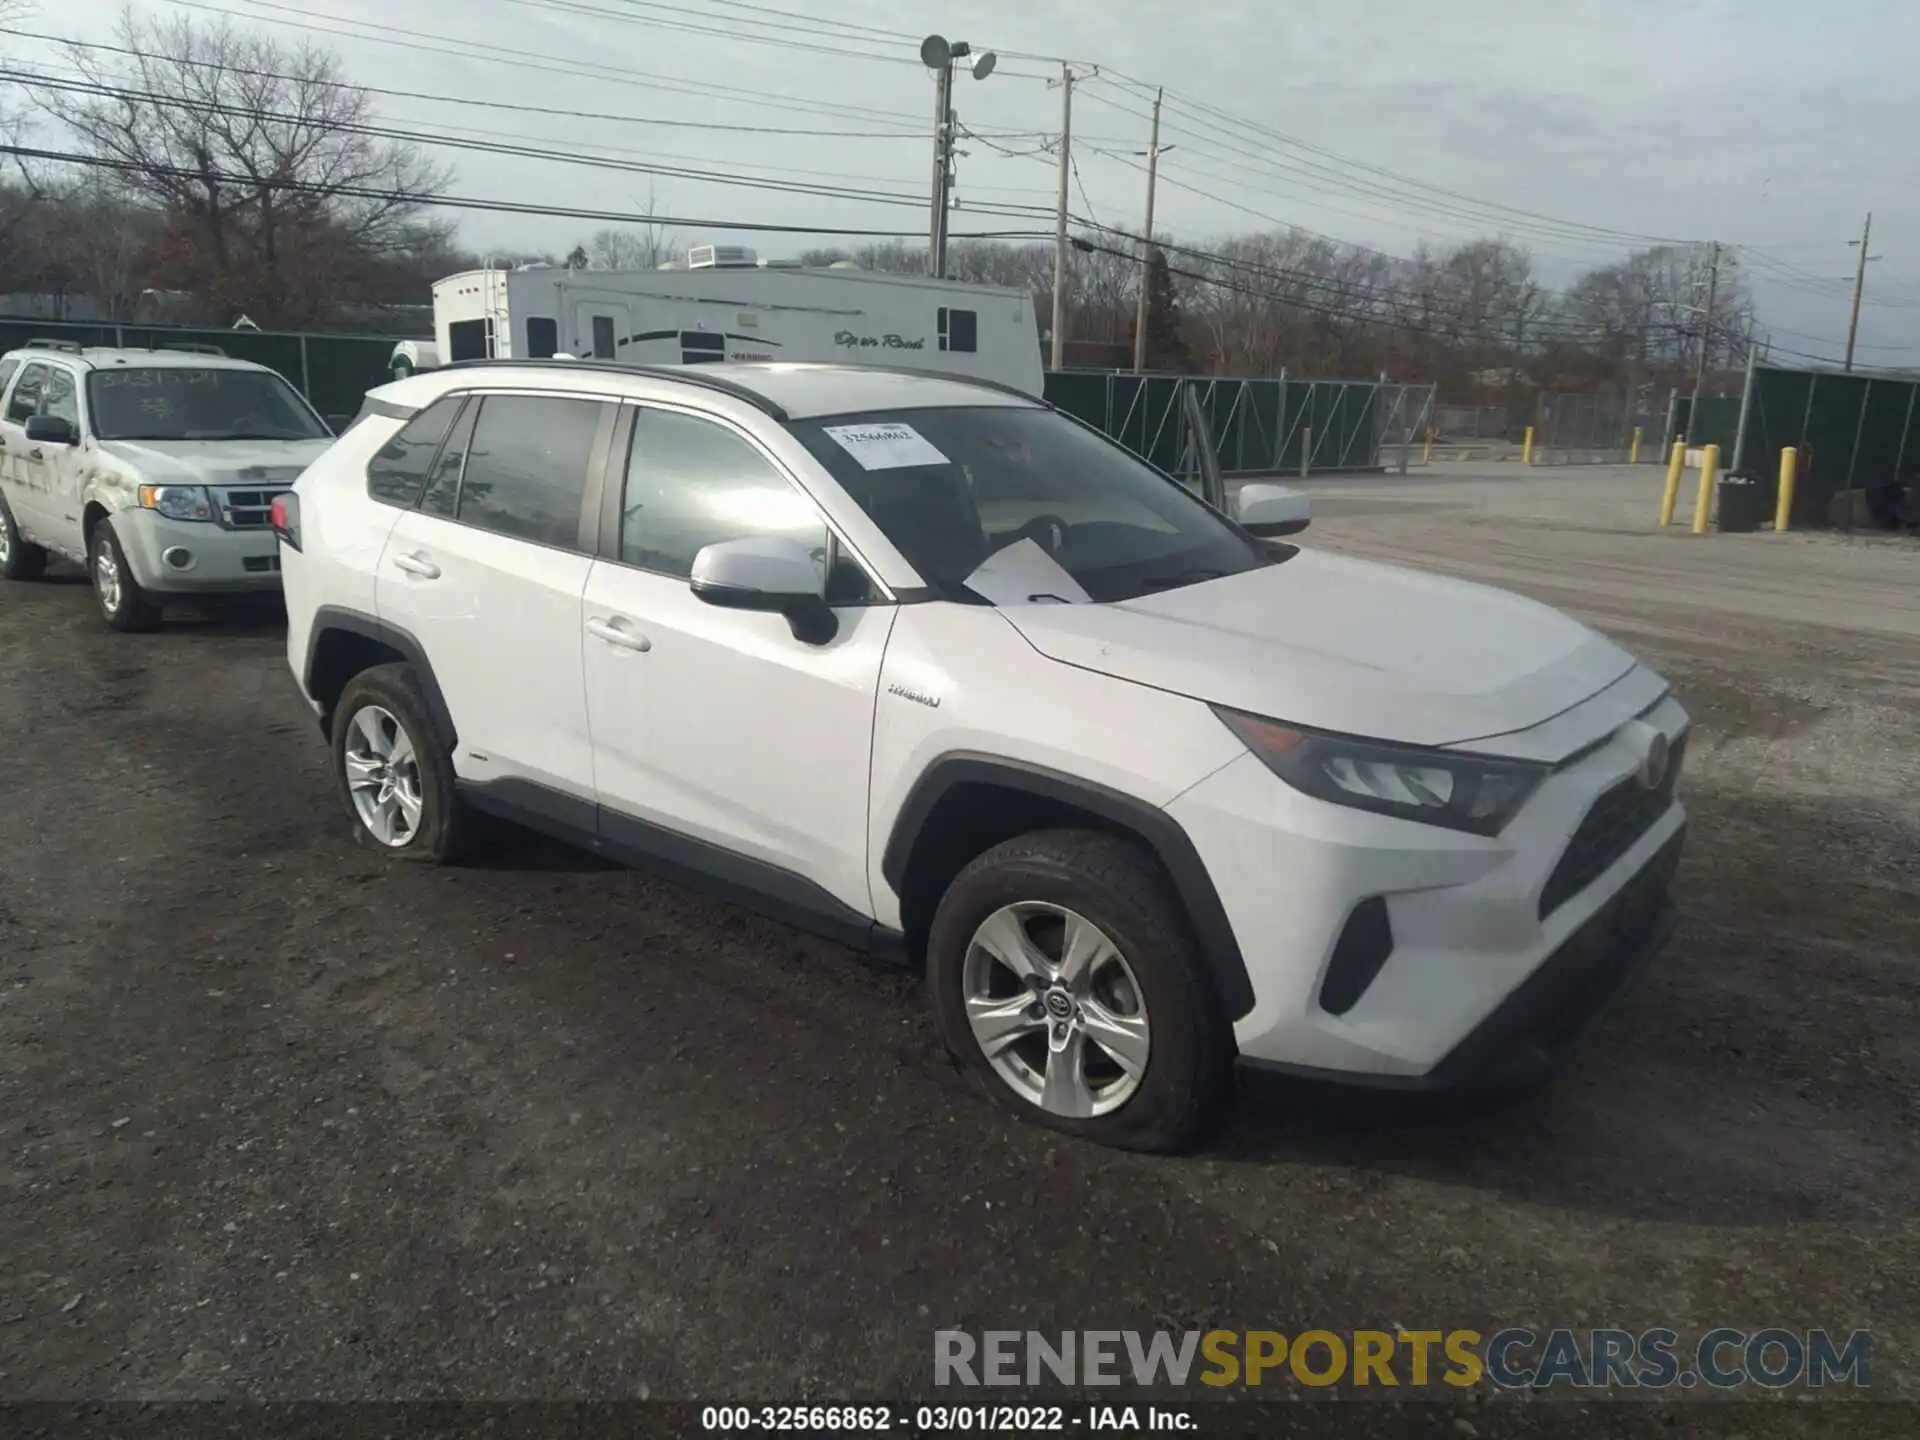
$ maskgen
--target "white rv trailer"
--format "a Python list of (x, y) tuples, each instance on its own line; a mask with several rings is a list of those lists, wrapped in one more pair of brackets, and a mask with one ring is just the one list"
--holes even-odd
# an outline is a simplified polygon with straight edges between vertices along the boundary
[(471, 271), (443, 278), (432, 287), (437, 356), (445, 363), (484, 358), (598, 358), (637, 363), (670, 364), (749, 360), (861, 363), (938, 371), (999, 381), (1039, 397), (1044, 383), (1038, 332), (1029, 291), (869, 272), (841, 266), (814, 268), (760, 261), (750, 249), (703, 246), (691, 250), (688, 263), (654, 270), (577, 271), (545, 266)]

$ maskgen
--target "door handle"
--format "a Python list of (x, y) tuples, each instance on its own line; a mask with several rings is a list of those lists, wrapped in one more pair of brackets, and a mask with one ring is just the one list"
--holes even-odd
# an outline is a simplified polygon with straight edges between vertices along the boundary
[(44, 458), (43, 450), (39, 448), (34, 448), (29, 453), (30, 458), (36, 460), (40, 460)]
[(402, 554), (393, 558), (395, 566), (406, 573), (425, 579), (438, 579), (442, 572), (438, 566), (423, 556)]
[(604, 619), (596, 617), (585, 622), (587, 630), (599, 639), (619, 647), (643, 653), (650, 651), (652, 642), (645, 636), (623, 627), (618, 619)]

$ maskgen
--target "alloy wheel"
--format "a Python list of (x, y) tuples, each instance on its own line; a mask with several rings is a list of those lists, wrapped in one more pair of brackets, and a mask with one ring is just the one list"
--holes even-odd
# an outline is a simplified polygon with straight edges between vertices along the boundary
[(1019, 902), (994, 911), (974, 932), (961, 973), (966, 1017), (977, 1044), (997, 1074), (1021, 1097), (1055, 1116), (1084, 1119), (1108, 1114), (1133, 1097), (1146, 1071), (1151, 1051), (1150, 1027), (1143, 991), (1117, 944), (1097, 926), (1071, 909), (1045, 902)]
[(93, 567), (94, 583), (99, 601), (104, 611), (110, 616), (118, 612), (122, 602), (122, 589), (119, 571), (111, 541), (103, 537), (97, 544)]
[(351, 800), (362, 825), (380, 844), (397, 849), (416, 837), (422, 818), (423, 800), (419, 762), (412, 739), (400, 721), (384, 707), (369, 704), (356, 711), (349, 721), (343, 758)]

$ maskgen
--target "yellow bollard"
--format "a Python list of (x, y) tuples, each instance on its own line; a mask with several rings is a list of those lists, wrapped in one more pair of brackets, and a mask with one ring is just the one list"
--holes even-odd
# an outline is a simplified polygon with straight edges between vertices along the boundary
[(1671, 524), (1678, 497), (1679, 488), (1685, 465), (1685, 441), (1676, 441), (1672, 449), (1660, 511), (1659, 523), (1663, 529)]
[(1426, 438), (1423, 450), (1423, 463), (1431, 463), (1434, 440), (1433, 436), (1430, 431)]
[(1781, 452), (1778, 495), (1775, 522), (1776, 532), (1783, 532), (1788, 529), (1796, 479), (1797, 463), (1797, 449), (1787, 446)]
[(1696, 507), (1692, 522), (1692, 533), (1699, 535), (1707, 533), (1711, 516), (1712, 504), (1719, 462), (1719, 446), (1710, 444), (1702, 451), (1701, 473), (1696, 499)]
[(1522, 454), (1522, 465), (1531, 465), (1533, 457), (1534, 427), (1528, 426), (1524, 432)]
[(1639, 463), (1639, 457), (1643, 436), (1643, 428), (1635, 427), (1632, 432), (1629, 460), (1630, 465)]
[(1309, 473), (1312, 444), (1312, 427), (1303, 427), (1300, 474), (1303, 479), (1308, 477)]

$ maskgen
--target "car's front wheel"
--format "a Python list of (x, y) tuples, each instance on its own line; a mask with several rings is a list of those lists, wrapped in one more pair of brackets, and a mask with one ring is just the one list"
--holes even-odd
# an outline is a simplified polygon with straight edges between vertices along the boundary
[(1230, 1031), (1199, 968), (1185, 914), (1165, 874), (1149, 851), (1127, 839), (1095, 832), (1062, 830), (1019, 836), (984, 853), (957, 875), (936, 911), (928, 942), (930, 999), (944, 1039), (967, 1073), (1005, 1107), (1060, 1130), (1117, 1147), (1149, 1151), (1178, 1150), (1200, 1133), (1227, 1089), (1232, 1049)]
[(116, 631), (131, 633), (151, 630), (159, 624), (162, 612), (137, 582), (110, 519), (101, 519), (94, 529), (89, 547), (89, 573), (98, 605), (107, 624)]
[(26, 541), (21, 536), (4, 496), (0, 496), (0, 578), (22, 581), (37, 579), (45, 571), (48, 555), (44, 548)]
[(348, 683), (335, 709), (332, 724), (335, 777), (343, 801), (354, 822), (356, 839), (397, 859), (443, 865), (459, 856), (469, 820), (456, 794), (450, 754), (434, 724), (414, 670), (403, 664), (386, 664), (363, 671)]

